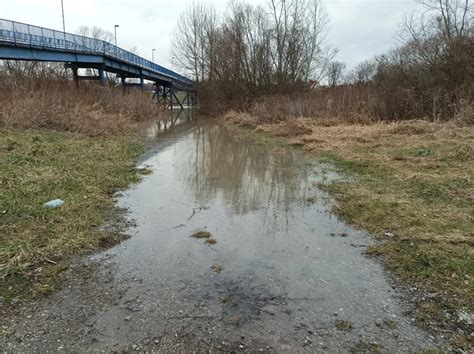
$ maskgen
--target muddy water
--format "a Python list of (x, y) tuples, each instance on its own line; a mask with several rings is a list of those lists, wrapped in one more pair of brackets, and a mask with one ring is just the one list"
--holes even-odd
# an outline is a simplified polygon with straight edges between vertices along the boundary
[[(271, 149), (239, 138), (211, 121), (182, 119), (181, 124), (152, 126), (148, 132), (152, 142), (150, 152), (142, 164), (154, 172), (119, 198), (119, 205), (128, 208), (136, 224), (130, 231), (132, 238), (98, 257), (114, 266), (114, 281), (124, 290), (118, 305), (110, 307), (97, 317), (94, 326), (99, 334), (96, 348), (119, 349), (134, 343), (139, 348), (238, 350), (316, 350), (343, 351), (355, 348), (366, 350), (377, 348), (393, 351), (415, 350), (434, 346), (428, 335), (415, 327), (379, 265), (362, 255), (370, 240), (365, 234), (342, 223), (329, 212), (330, 200), (316, 186), (316, 182), (326, 178), (337, 178), (299, 151), (284, 149)], [(195, 231), (209, 231), (218, 242), (210, 246), (203, 240), (190, 237)]]
[[(416, 351), (440, 346), (439, 342), (415, 326), (411, 315), (379, 264), (363, 255), (371, 237), (342, 223), (330, 213), (331, 200), (316, 187), (315, 182), (338, 177), (300, 151), (263, 146), (244, 140), (206, 119), (192, 120), (189, 115), (183, 114), (178, 118), (149, 127), (150, 149), (141, 164), (153, 170), (142, 182), (119, 197), (118, 204), (129, 209), (129, 217), (136, 225), (129, 230), (131, 238), (119, 245), (93, 257), (67, 271), (62, 289), (34, 303), (16, 306), (14, 316), (2, 316), (0, 350), (13, 351), (184, 351), (346, 352), (380, 350), (390, 352)], [(189, 237), (198, 230), (210, 232), (217, 243), (208, 246), (204, 240)]]

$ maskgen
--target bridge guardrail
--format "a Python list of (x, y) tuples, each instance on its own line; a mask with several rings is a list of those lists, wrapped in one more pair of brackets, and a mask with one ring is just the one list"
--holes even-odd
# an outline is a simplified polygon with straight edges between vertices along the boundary
[(0, 41), (6, 42), (15, 45), (55, 50), (63, 50), (78, 53), (97, 54), (106, 56), (126, 62), (169, 77), (186, 84), (192, 85), (193, 81), (175, 72), (150, 61), (103, 40), (73, 34), (18, 22), (2, 19), (0, 19)]

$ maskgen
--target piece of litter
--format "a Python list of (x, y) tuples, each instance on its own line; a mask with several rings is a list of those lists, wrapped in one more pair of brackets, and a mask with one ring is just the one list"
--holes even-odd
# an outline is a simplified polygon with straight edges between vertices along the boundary
[(62, 206), (64, 203), (64, 201), (60, 199), (53, 199), (55, 200), (51, 200), (46, 203), (43, 204), (43, 207), (50, 208), (56, 208)]

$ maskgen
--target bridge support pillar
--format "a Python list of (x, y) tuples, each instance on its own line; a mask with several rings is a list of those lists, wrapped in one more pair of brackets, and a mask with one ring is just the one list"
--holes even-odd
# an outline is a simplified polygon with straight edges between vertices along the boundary
[(174, 87), (166, 85), (161, 84), (158, 82), (156, 82), (155, 85), (156, 88), (153, 95), (153, 99), (157, 98), (158, 104), (163, 104), (163, 109), (166, 110), (170, 109), (173, 110), (176, 102), (182, 111), (185, 108), (184, 103), (191, 107), (192, 103), (192, 91), (184, 91), (185, 95), (181, 101), (178, 96)]
[(172, 90), (171, 93), (172, 97), (174, 97), (174, 98), (180, 107), (182, 111), (184, 108), (184, 107), (182, 103), (183, 102), (180, 102), (174, 90)]
[(173, 98), (174, 94), (173, 89), (172, 87), (169, 88), (170, 96), (170, 102), (169, 109), (170, 107), (172, 111), (174, 107)]
[(76, 85), (77, 87), (79, 83), (78, 69), (77, 67), (73, 67), (71, 68), (72, 70), (73, 80)]
[(165, 110), (166, 110), (170, 108), (171, 94), (170, 96), (171, 90), (171, 89), (165, 86), (162, 87), (161, 96), (161, 102), (163, 102), (163, 106)]
[(140, 77), (140, 89), (143, 90), (144, 90), (145, 87), (144, 82), (144, 78), (142, 77)]
[(98, 69), (98, 74), (99, 80), (101, 84), (101, 85), (105, 85), (106, 83), (105, 74), (103, 66), (100, 66)]

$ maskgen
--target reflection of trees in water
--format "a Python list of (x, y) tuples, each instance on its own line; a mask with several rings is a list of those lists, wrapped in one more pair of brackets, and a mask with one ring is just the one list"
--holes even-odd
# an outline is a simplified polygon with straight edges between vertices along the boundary
[(149, 145), (147, 151), (142, 159), (147, 159), (148, 157), (156, 155), (161, 150), (176, 143), (175, 138), (187, 133), (192, 129), (197, 129), (194, 120), (194, 113), (193, 109), (186, 109), (182, 110), (175, 110), (171, 112), (167, 112), (165, 116), (156, 121), (150, 126), (147, 129), (147, 135), (149, 139)]
[(177, 173), (186, 180), (186, 188), (194, 194), (198, 203), (205, 205), (219, 193), (223, 195), (224, 200), (232, 205), (232, 212), (242, 214), (259, 209), (265, 208), (265, 221), (270, 222), (276, 227), (286, 224), (286, 228), (292, 212), (291, 208), (305, 203), (305, 195), (308, 185), (308, 171), (300, 165), (298, 159), (302, 155), (287, 151), (280, 153), (271, 152), (262, 147), (232, 138), (226, 130), (214, 125), (203, 125), (191, 133), (191, 138), (195, 143), (187, 146), (182, 160), (176, 164)]

